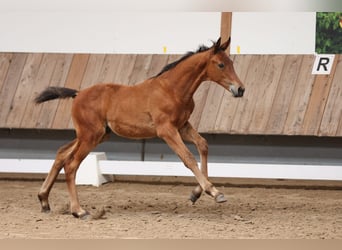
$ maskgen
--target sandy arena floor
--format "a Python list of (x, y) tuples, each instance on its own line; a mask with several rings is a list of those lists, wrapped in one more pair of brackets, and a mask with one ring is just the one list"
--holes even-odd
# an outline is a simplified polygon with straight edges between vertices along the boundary
[(100, 238), (140, 238), (144, 239), (159, 238), (182, 239), (187, 238), (226, 239), (247, 238), (270, 239), (342, 239), (342, 190), (317, 190), (253, 187), (218, 187), (228, 199), (227, 203), (217, 204), (208, 195), (203, 195), (196, 204), (192, 205), (188, 198), (193, 186), (180, 185), (128, 183), (120, 182), (105, 184), (98, 188), (90, 186), (78, 186), (81, 203), (88, 211), (94, 214), (103, 208), (106, 213), (101, 219), (84, 220), (76, 219), (66, 211), (68, 200), (65, 182), (57, 182), (51, 192), (50, 203), (53, 211), (48, 214), (40, 213), (40, 205), (36, 196), (42, 182), (38, 181), (12, 181), (0, 180), (0, 238)]

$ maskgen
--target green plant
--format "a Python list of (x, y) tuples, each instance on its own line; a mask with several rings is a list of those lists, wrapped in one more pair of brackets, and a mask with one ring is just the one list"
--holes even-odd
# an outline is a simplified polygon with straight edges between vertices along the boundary
[(320, 54), (326, 53), (333, 54), (342, 54), (342, 29), (340, 25), (340, 21), (342, 18), (342, 12), (318, 12), (316, 15), (316, 52)]

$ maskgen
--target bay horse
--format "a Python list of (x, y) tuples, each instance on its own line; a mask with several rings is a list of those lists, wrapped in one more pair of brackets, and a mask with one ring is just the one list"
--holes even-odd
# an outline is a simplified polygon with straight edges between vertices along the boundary
[[(242, 97), (245, 90), (244, 86), (235, 72), (232, 61), (225, 52), (230, 43), (230, 38), (225, 42), (221, 44), (221, 37), (211, 47), (201, 46), (194, 52), (189, 52), (178, 60), (165, 66), (159, 74), (133, 86), (128, 86), (111, 83), (100, 83), (79, 91), (62, 87), (48, 87), (34, 99), (37, 104), (47, 101), (60, 98), (73, 98), (72, 109), (72, 118), (76, 133), (76, 139), (61, 147), (58, 151), (53, 165), (40, 189), (38, 196), (43, 212), (50, 212), (48, 197), (52, 187), (61, 169), (64, 168), (66, 181), (69, 194), (71, 214), (78, 218), (85, 218), (89, 213), (80, 206), (75, 183), (76, 172), (81, 162), (93, 148), (106, 139), (111, 131), (120, 136), (133, 139), (138, 139), (158, 137), (164, 140), (168, 145), (179, 157), (183, 161), (184, 165), (192, 171), (199, 184), (191, 193), (190, 199), (194, 204), (204, 191), (211, 196), (219, 203), (226, 201), (224, 195), (218, 191), (208, 179), (207, 163), (208, 147), (206, 140), (192, 127), (188, 120), (194, 109), (193, 95), (203, 81), (213, 81), (232, 93), (233, 97)], [(183, 141), (194, 143), (200, 155), (200, 169), (198, 165), (196, 159), (186, 146)]]

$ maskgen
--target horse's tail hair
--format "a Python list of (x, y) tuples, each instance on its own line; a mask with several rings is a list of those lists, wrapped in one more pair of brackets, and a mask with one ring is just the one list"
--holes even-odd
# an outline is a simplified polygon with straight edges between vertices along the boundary
[(76, 97), (78, 92), (77, 90), (63, 87), (48, 87), (35, 98), (35, 103), (38, 104), (51, 100), (57, 99), (60, 98), (64, 99), (65, 98), (72, 98)]

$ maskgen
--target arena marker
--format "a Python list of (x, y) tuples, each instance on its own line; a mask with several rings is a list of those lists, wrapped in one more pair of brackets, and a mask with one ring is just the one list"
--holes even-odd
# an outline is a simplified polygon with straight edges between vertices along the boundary
[(113, 176), (111, 175), (103, 175), (101, 172), (98, 164), (100, 160), (106, 160), (106, 156), (105, 153), (101, 152), (91, 152), (84, 160), (81, 164), (76, 176), (76, 185), (92, 185), (98, 187), (104, 183), (113, 181)]
[(329, 75), (330, 73), (334, 62), (335, 56), (334, 54), (316, 54), (315, 56), (315, 60), (313, 65), (312, 72), (313, 75)]

